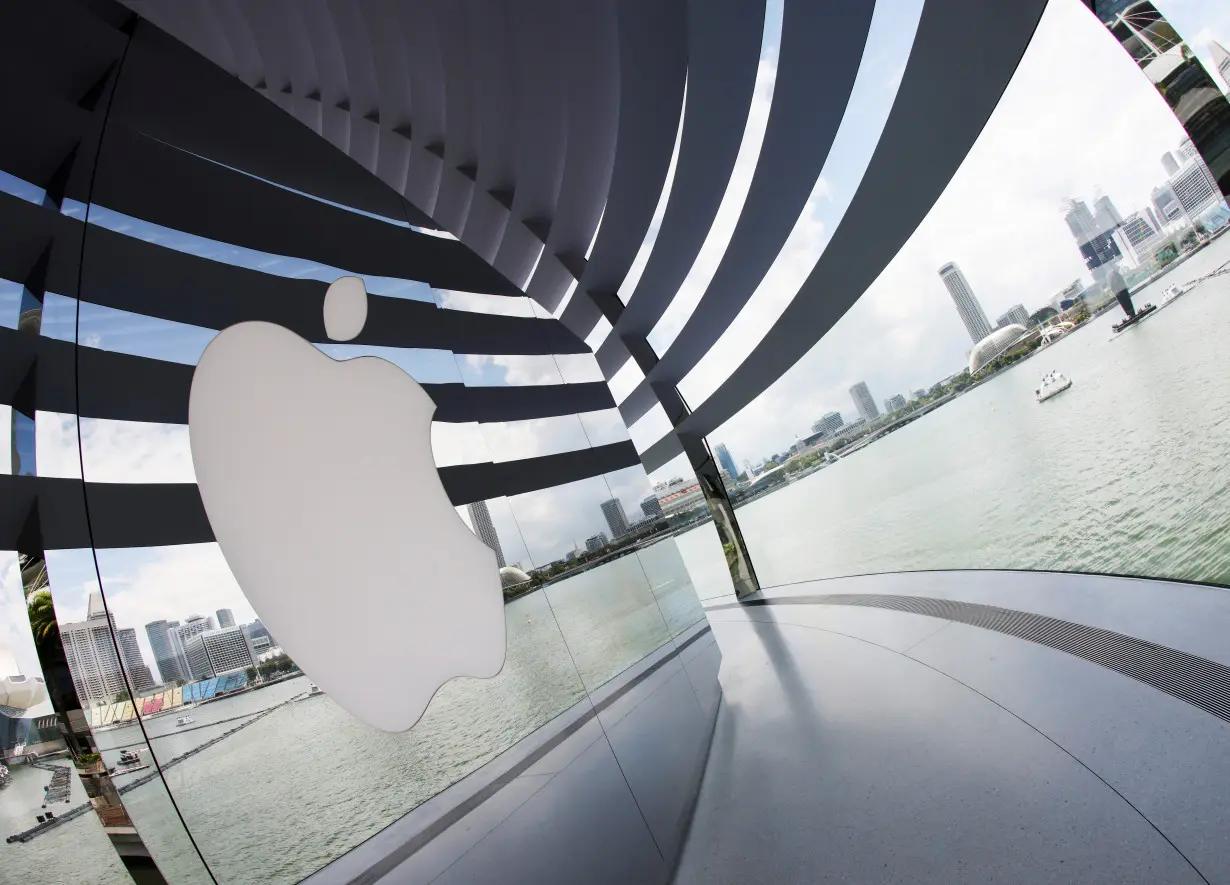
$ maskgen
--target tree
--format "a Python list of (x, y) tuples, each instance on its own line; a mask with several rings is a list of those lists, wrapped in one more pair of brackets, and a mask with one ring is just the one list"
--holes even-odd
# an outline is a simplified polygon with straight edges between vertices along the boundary
[(36, 646), (52, 648), (59, 646), (61, 642), (50, 590), (44, 589), (31, 594), (27, 602), (27, 609)]
[(248, 682), (255, 682), (258, 674), (256, 668), (250, 666), (245, 669), (245, 677)]

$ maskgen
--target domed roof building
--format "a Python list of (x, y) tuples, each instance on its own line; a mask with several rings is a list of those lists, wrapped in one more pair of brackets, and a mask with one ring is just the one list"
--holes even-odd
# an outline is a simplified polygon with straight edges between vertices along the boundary
[(971, 377), (998, 357), (1023, 338), (1027, 331), (1023, 325), (1017, 324), (1010, 324), (997, 329), (977, 343), (970, 353), (969, 362), (969, 370)]
[(499, 570), (501, 585), (501, 589), (506, 589), (521, 584), (530, 580), (530, 576), (522, 570), (513, 566), (505, 566)]

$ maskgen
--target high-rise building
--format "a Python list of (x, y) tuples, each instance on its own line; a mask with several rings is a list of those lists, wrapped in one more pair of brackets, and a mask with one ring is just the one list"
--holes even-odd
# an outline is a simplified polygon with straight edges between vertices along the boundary
[(243, 627), (230, 627), (205, 631), (193, 636), (185, 645), (194, 678), (207, 678), (234, 670), (255, 666), (258, 658)]
[(1180, 143), (1178, 151), (1181, 160), (1185, 162), (1199, 158), (1199, 154), (1191, 138), (1189, 137), (1183, 139)]
[(126, 689), (113, 635), (114, 619), (106, 610), (100, 592), (90, 593), (86, 619), (81, 622), (64, 623), (60, 625), (60, 635), (75, 689), (82, 702), (110, 700)]
[(467, 505), (467, 509), (474, 531), (482, 542), (495, 552), (499, 568), (505, 567), (505, 560), (498, 536), (492, 520), (485, 500), (480, 500)]
[(1189, 220), (1194, 223), (1204, 212), (1220, 203), (1222, 196), (1207, 166), (1197, 156), (1185, 165), (1175, 174), (1170, 177), (1169, 184), (1178, 202)]
[(1218, 42), (1214, 40), (1210, 40), (1208, 46), (1211, 55), (1215, 65), (1224, 83), (1230, 88), (1230, 52)]
[(890, 414), (905, 408), (907, 403), (905, 397), (899, 394), (895, 394), (884, 401), (885, 413)]
[(911, 394), (910, 398), (915, 400), (920, 399), (926, 395), (926, 391), (920, 388), (911, 390)]
[(610, 530), (612, 539), (616, 539), (628, 533), (629, 527), (628, 520), (621, 501), (617, 498), (613, 498), (601, 503), (601, 509)]
[(124, 668), (134, 691), (138, 693), (147, 691), (153, 687), (154, 682), (148, 667), (145, 665), (134, 628), (121, 628), (116, 631), (116, 638)]
[(585, 544), (587, 552), (593, 552), (601, 549), (606, 546), (608, 542), (607, 537), (604, 533), (600, 532), (587, 538)]
[(940, 267), (938, 272), (955, 304), (957, 311), (973, 342), (977, 343), (990, 334), (992, 330), (985, 313), (976, 298), (967, 280), (955, 262), (949, 262)]
[(829, 433), (834, 433), (843, 426), (843, 419), (839, 412), (833, 411), (824, 415), (816, 422), (812, 426), (812, 433), (818, 433), (822, 432)]
[(647, 518), (653, 519), (662, 517), (663, 513), (659, 499), (656, 495), (652, 494), (645, 497), (640, 503), (640, 507)]
[(1179, 164), (1171, 152), (1167, 151), (1161, 156), (1161, 162), (1168, 177), (1174, 174), (1179, 170)]
[(1095, 225), (1100, 234), (1115, 230), (1122, 223), (1123, 218), (1107, 195), (1099, 196), (1094, 202)]
[(1151, 258), (1155, 247), (1159, 239), (1159, 232), (1150, 221), (1149, 217), (1153, 213), (1135, 212), (1127, 217), (1124, 221), (1121, 230), (1128, 244), (1139, 260), (1144, 261)]
[(180, 625), (176, 622), (170, 622), (166, 635), (167, 648), (174, 667), (178, 674), (175, 678), (183, 682), (188, 682), (191, 678), (191, 673), (180, 632)]
[(1183, 209), (1170, 186), (1167, 184), (1153, 189), (1151, 193), (1151, 200), (1163, 224), (1168, 224), (1183, 218)]
[(1156, 231), (1160, 232), (1163, 226), (1155, 212), (1152, 206), (1147, 206), (1144, 211), (1148, 218), (1151, 225)]
[(865, 422), (870, 423), (879, 417), (879, 411), (866, 383), (861, 381), (851, 387), (849, 391), (858, 412)]
[(736, 462), (730, 454), (725, 444), (718, 444), (715, 448), (716, 457), (719, 465), (729, 473), (731, 477), (737, 479), (740, 472), (737, 467)]
[(217, 624), (219, 628), (235, 627), (235, 620), (230, 609), (224, 608), (216, 611)]
[(996, 320), (996, 329), (1001, 328), (1007, 325), (1018, 324), (1025, 326), (1029, 326), (1029, 314), (1021, 304), (1016, 304)]
[[(145, 624), (145, 630), (159, 675), (160, 680), (165, 683), (176, 681), (183, 681), (183, 675), (178, 662), (168, 642), (167, 631), (172, 627), (172, 623), (163, 619)], [(174, 622), (174, 626), (178, 627), (178, 622)]]
[(1082, 200), (1068, 199), (1065, 204), (1064, 219), (1076, 241), (1086, 266), (1094, 275), (1095, 280), (1099, 281), (1108, 273), (1109, 269), (1122, 254), (1115, 242), (1112, 232), (1099, 229), (1098, 223), (1086, 204)]
[(260, 654), (269, 650), (272, 646), (271, 638), (268, 633), (264, 631), (258, 632), (256, 625), (259, 621), (252, 624), (246, 624), (241, 627), (251, 647), (254, 654), (259, 658)]

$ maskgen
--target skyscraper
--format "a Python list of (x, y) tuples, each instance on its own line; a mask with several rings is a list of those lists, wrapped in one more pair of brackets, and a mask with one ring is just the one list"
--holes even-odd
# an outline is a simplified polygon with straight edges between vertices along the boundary
[(622, 503), (618, 498), (613, 498), (601, 503), (601, 509), (611, 532), (612, 539), (616, 539), (628, 533), (629, 525)]
[(812, 426), (812, 433), (818, 433), (823, 432), (830, 433), (834, 433), (843, 426), (843, 420), (839, 412), (833, 411), (824, 415), (816, 422)]
[(1115, 230), (1123, 222), (1123, 218), (1108, 196), (1103, 195), (1097, 198), (1094, 203), (1095, 224), (1100, 234)]
[[(879, 411), (866, 383), (861, 381), (850, 388), (849, 392), (860, 415), (868, 424), (879, 417)], [(984, 317), (982, 322), (986, 322)]]
[(195, 678), (206, 678), (235, 670), (255, 666), (256, 656), (246, 631), (240, 626), (205, 631), (192, 637), (185, 646)]
[(116, 638), (124, 668), (132, 685), (133, 690), (138, 693), (146, 691), (152, 688), (154, 683), (150, 672), (143, 660), (136, 633), (135, 628), (121, 628), (116, 631)]
[(1217, 205), (1221, 200), (1221, 195), (1214, 178), (1200, 158), (1196, 156), (1170, 178), (1169, 184), (1178, 202), (1190, 221), (1195, 222), (1205, 210)]
[[(170, 655), (170, 660), (178, 674), (175, 678), (183, 682), (188, 682), (191, 678), (191, 673), (183, 643), (180, 634), (180, 625), (176, 622), (171, 622), (166, 634), (167, 648)], [(164, 681), (168, 677), (164, 676)]]
[(1183, 208), (1175, 196), (1173, 189), (1167, 184), (1153, 189), (1151, 193), (1151, 200), (1163, 225), (1183, 218)]
[(1152, 257), (1153, 248), (1159, 236), (1158, 230), (1153, 226), (1150, 220), (1152, 213), (1136, 212), (1126, 218), (1121, 228), (1122, 232), (1130, 247), (1140, 260), (1147, 260)]
[(1099, 283), (1106, 275), (1111, 267), (1122, 255), (1110, 231), (1100, 230), (1097, 222), (1086, 204), (1082, 200), (1070, 199), (1065, 202), (1064, 220), (1075, 238), (1085, 264)]
[(92, 700), (109, 700), (126, 689), (112, 633), (114, 618), (106, 611), (100, 592), (92, 592), (89, 598), (86, 620), (79, 622), (60, 624), (60, 635), (74, 686), (80, 699), (87, 704)]
[(996, 324), (996, 328), (1000, 328), (1006, 325), (1017, 324), (1025, 326), (1029, 326), (1029, 314), (1021, 304), (1017, 304), (1012, 307), (997, 319)]
[(587, 552), (593, 552), (602, 549), (608, 542), (605, 533), (598, 532), (598, 534), (588, 537), (585, 544)]
[(1168, 151), (1162, 154), (1161, 161), (1168, 177), (1174, 174), (1179, 170), (1179, 164), (1174, 157), (1172, 153)]
[(159, 673), (160, 680), (165, 683), (177, 680), (182, 681), (183, 675), (178, 659), (169, 645), (167, 633), (172, 626), (178, 627), (178, 622), (171, 623), (163, 619), (145, 624), (145, 629), (156, 667)]
[(1214, 40), (1209, 40), (1209, 51), (1213, 58), (1215, 64), (1225, 84), (1230, 88), (1230, 51), (1227, 51), (1221, 44)]
[(649, 518), (659, 518), (663, 516), (662, 508), (658, 497), (654, 494), (650, 494), (640, 502), (640, 506), (645, 516)]
[[(984, 311), (974, 295), (968, 282), (955, 262), (949, 262), (940, 267), (939, 273), (954, 302), (960, 317), (975, 344), (991, 333), (992, 329)], [(861, 410), (862, 417), (867, 417)]]
[(495, 552), (499, 569), (505, 567), (505, 560), (496, 530), (492, 521), (487, 504), (485, 500), (480, 500), (467, 505), (467, 509), (474, 531), (482, 542)]
[(905, 397), (900, 394), (895, 394), (884, 401), (886, 415), (905, 408), (907, 403)]
[(740, 472), (737, 467), (736, 462), (730, 454), (725, 444), (718, 444), (715, 448), (716, 457), (719, 464), (733, 478), (737, 479)]
[(235, 622), (231, 609), (224, 608), (216, 611), (217, 623), (219, 628), (235, 627)]

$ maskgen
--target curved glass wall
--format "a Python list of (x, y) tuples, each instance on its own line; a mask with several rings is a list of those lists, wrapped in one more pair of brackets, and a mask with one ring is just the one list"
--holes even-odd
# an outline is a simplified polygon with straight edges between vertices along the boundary
[[(1222, 531), (1229, 517), (1222, 454), (1230, 440), (1230, 392), (1219, 354), (1230, 301), (1230, 211), (1199, 151), (1167, 104), (1093, 15), (1078, 3), (1051, 3), (1007, 91), (963, 164), (918, 229), (861, 298), (790, 371), (708, 438), (730, 458), (729, 485), (763, 587), (855, 574), (938, 569), (1026, 569), (1121, 574), (1230, 584), (1230, 555)], [(1017, 323), (1025, 327), (996, 358), (970, 375), (972, 350)], [(1135, 308), (1157, 307), (1141, 324), (1118, 330), (1127, 315), (1114, 296), (1121, 285), (1130, 289)], [(1053, 370), (1071, 380), (1071, 387), (1040, 403)], [(713, 367), (714, 379), (695, 388), (701, 395), (722, 384), (732, 367)], [(1195, 34), (1203, 24), (1192, 8), (1181, 23)], [(1204, 26), (1226, 20), (1206, 4)], [(685, 468), (668, 464), (654, 476), (665, 480)]]

